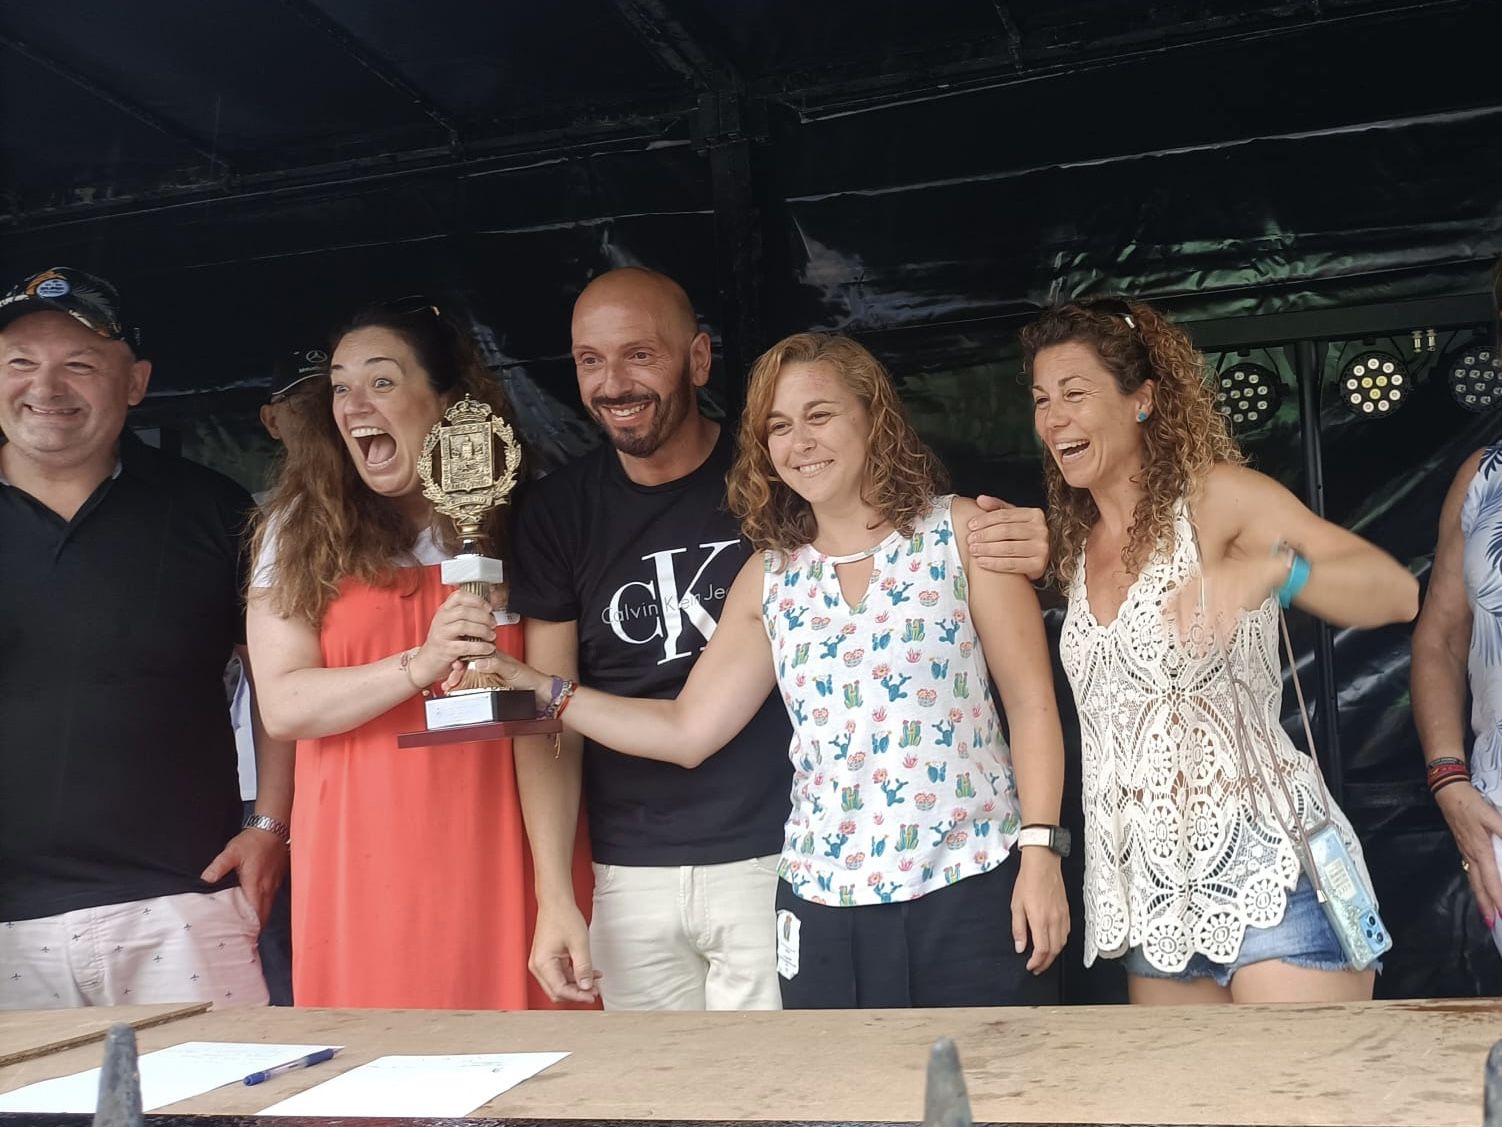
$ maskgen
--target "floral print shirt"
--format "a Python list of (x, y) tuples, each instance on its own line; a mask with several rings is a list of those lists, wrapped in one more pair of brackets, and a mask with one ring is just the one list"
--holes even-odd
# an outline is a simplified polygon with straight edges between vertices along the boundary
[(798, 896), (815, 903), (850, 906), (909, 900), (1001, 864), (1014, 844), (1020, 821), (1010, 750), (1003, 739), (982, 651), (969, 612), (966, 581), (951, 521), (951, 497), (940, 497), (907, 537), (895, 532), (877, 546), (868, 586), (858, 605), (849, 606), (841, 590), (835, 561), (807, 544), (791, 553), (781, 569), (775, 553), (767, 553), (762, 609), (781, 693), (795, 728), (789, 750), (794, 769), (791, 812), (778, 873)]

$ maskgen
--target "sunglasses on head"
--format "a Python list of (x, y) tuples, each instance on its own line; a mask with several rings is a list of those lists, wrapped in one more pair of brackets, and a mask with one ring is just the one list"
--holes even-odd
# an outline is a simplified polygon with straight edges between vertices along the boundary
[(1136, 329), (1135, 319), (1128, 304), (1120, 298), (1108, 297), (1102, 297), (1079, 302), (1080, 307), (1090, 312), (1097, 312), (1122, 318), (1131, 329)]
[(375, 303), (373, 308), (392, 315), (405, 315), (427, 313), (435, 317), (442, 317), (441, 310), (430, 297), (422, 294), (414, 294)]

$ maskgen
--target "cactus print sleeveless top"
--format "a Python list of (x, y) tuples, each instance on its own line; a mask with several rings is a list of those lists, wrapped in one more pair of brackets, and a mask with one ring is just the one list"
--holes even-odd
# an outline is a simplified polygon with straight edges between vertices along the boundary
[(773, 650), (779, 688), (793, 724), (790, 755), (794, 770), (791, 811), (778, 873), (799, 897), (815, 903), (848, 906), (910, 900), (1001, 864), (1014, 844), (1020, 820), (1010, 753), (1002, 735), (982, 651), (969, 614), (966, 580), (950, 517), (952, 497), (940, 497), (907, 538), (896, 531), (877, 547), (867, 591), (856, 607), (846, 604), (832, 558), (805, 544), (778, 571), (776, 553), (767, 553), (762, 616)]

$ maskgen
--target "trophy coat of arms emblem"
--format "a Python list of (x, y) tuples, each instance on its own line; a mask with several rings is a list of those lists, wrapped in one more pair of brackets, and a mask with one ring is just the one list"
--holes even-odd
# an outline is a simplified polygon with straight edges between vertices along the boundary
[[(511, 425), (488, 404), (466, 396), (447, 410), (426, 436), (417, 465), (424, 495), (438, 512), (455, 521), (461, 542), (457, 555), (441, 564), (442, 581), (493, 602), (493, 592), (505, 582), (503, 561), (489, 555), (483, 525), (490, 512), (507, 503), (518, 481), (522, 452)], [(532, 692), (508, 689), (498, 677), (469, 668), (457, 688), (425, 702), (428, 729), (536, 718), (536, 705)], [(477, 639), (476, 659), (493, 651), (494, 639)]]

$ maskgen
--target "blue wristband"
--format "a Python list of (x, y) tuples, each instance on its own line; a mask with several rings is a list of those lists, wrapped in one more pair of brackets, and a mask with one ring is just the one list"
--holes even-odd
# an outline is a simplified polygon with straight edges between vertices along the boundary
[(1288, 608), (1306, 585), (1311, 572), (1311, 566), (1308, 560), (1294, 551), (1286, 579), (1277, 592), (1278, 601), (1283, 608)]

